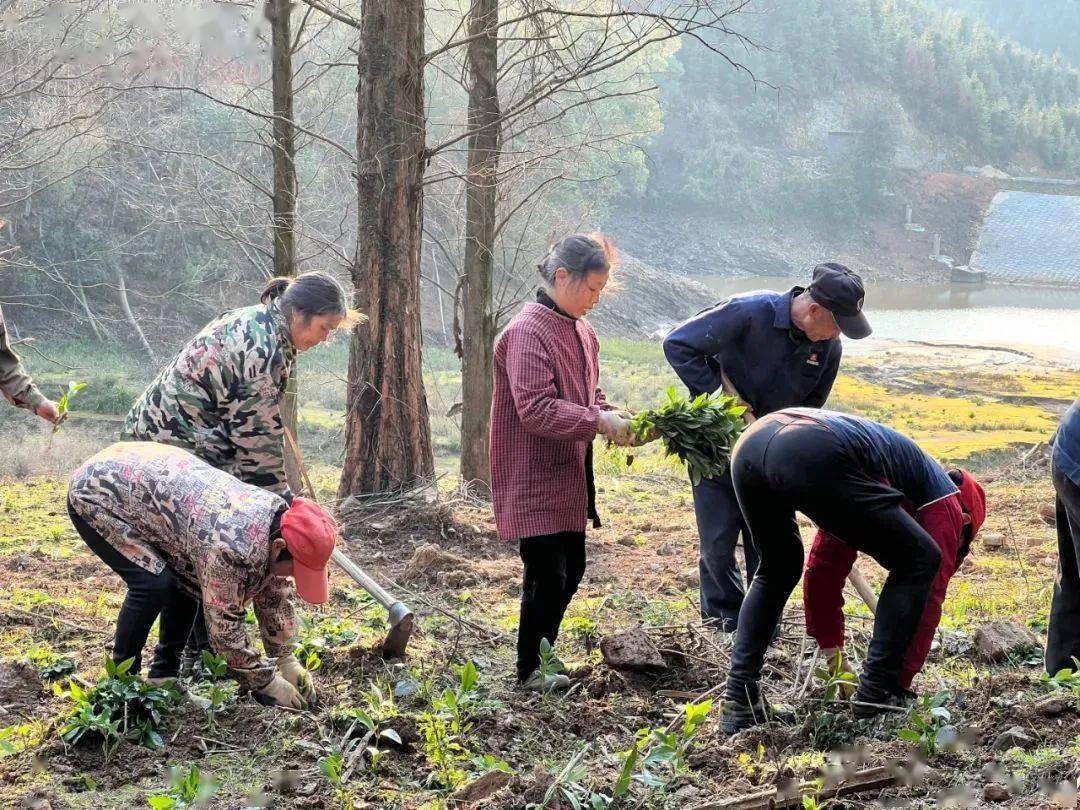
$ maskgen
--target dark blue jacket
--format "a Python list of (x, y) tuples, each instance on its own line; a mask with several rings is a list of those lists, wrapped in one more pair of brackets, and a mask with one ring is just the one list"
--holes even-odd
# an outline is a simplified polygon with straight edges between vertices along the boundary
[(1076, 399), (1063, 417), (1054, 439), (1053, 464), (1072, 481), (1080, 487), (1080, 399)]
[(804, 290), (796, 287), (787, 292), (757, 291), (734, 296), (700, 313), (672, 330), (664, 340), (664, 351), (669, 363), (693, 394), (717, 392), (722, 386), (721, 374), (725, 373), (739, 394), (757, 417), (788, 407), (820, 407), (825, 403), (837, 374), (842, 351), (840, 339), (812, 342), (791, 322), (791, 301)]
[[(867, 418), (833, 411), (793, 408), (785, 409), (783, 413), (806, 417), (821, 425), (838, 438), (845, 447), (850, 458), (871, 478), (887, 481), (891, 487), (900, 492), (919, 509), (958, 492), (957, 488), (940, 464), (919, 447), (913, 440), (893, 429)], [(792, 463), (813, 464), (813, 459), (790, 459)]]

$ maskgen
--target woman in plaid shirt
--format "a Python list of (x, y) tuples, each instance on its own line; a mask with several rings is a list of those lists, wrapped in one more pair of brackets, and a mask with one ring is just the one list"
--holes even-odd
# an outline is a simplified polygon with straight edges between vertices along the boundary
[(595, 306), (610, 276), (615, 247), (602, 235), (574, 235), (559, 241), (537, 267), (544, 282), (535, 297), (510, 322), (496, 341), (490, 451), (495, 516), (500, 539), (517, 540), (524, 567), (518, 646), (517, 677), (526, 688), (537, 691), (565, 688), (570, 684), (565, 674), (542, 676), (537, 667), (542, 638), (554, 644), (562, 618), (585, 570), (585, 526), (590, 519), (599, 527), (592, 473), (592, 441), (599, 432), (618, 444), (631, 444), (629, 416), (607, 403), (599, 386), (599, 342), (584, 315)]

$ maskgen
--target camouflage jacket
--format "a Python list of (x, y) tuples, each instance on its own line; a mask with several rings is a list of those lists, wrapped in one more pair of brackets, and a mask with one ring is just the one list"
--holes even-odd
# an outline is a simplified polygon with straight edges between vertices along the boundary
[(159, 573), (167, 566), (177, 575), (183, 589), (202, 601), (211, 647), (224, 658), (242, 687), (260, 689), (273, 677), (275, 664), (262, 658), (253, 647), (244, 624), (247, 603), (252, 603), (267, 655), (272, 659), (289, 651), (295, 631), (294, 613), (288, 598), (291, 587), (286, 579), (274, 576), (269, 569), (270, 534), (276, 515), (287, 506), (282, 497), (243, 482), (178, 448), (156, 443), (128, 442), (111, 445), (89, 459), (74, 473), (69, 489), (69, 502), (76, 513), (125, 557), (148, 571)]
[(45, 400), (22, 365), (18, 356), (10, 347), (2, 311), (0, 309), (0, 393), (13, 404), (26, 410), (35, 411)]
[(296, 356), (285, 317), (276, 304), (246, 307), (226, 313), (208, 325), (189, 342), (137, 400), (126, 419), (122, 438), (171, 444), (186, 449), (216, 467), (250, 483), (288, 498), (292, 497), (285, 477), (281, 405), (287, 382), (295, 370)]

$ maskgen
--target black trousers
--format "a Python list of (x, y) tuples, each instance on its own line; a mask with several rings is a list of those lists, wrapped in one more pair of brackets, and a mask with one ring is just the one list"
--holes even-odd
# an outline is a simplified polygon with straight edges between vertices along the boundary
[(889, 572), (880, 596), (872, 636), (861, 679), (863, 690), (897, 692), (904, 655), (914, 636), (942, 556), (932, 538), (901, 507), (902, 493), (872, 476), (829, 430), (811, 421), (771, 419), (748, 431), (738, 445), (732, 464), (735, 490), (753, 542), (757, 545), (761, 561), (741, 609), (726, 692), (728, 698), (755, 701), (765, 653), (782, 614), (786, 602), (803, 574), (803, 549), (794, 511), (802, 511), (822, 529), (872, 557)]
[(103, 538), (73, 510), (69, 502), (68, 511), (75, 528), (90, 549), (125, 581), (128, 589), (118, 617), (112, 656), (117, 663), (132, 657), (136, 660), (131, 672), (138, 673), (141, 668), (142, 652), (154, 622), (160, 615), (159, 638), (148, 675), (155, 678), (177, 676), (182, 652), (196, 616), (198, 602), (182, 591), (173, 572), (167, 567), (159, 574), (154, 574), (130, 561)]
[(706, 478), (692, 488), (695, 513), (699, 536), (700, 607), (702, 620), (715, 625), (728, 632), (734, 632), (737, 628), (739, 612), (745, 595), (745, 589), (736, 556), (737, 541), (742, 532), (746, 583), (751, 582), (758, 564), (758, 552), (749, 539), (735, 493), (730, 470), (715, 478)]
[(1052, 597), (1045, 660), (1046, 669), (1051, 675), (1065, 668), (1076, 670), (1080, 668), (1073, 658), (1080, 659), (1080, 487), (1056, 466), (1052, 466), (1052, 477), (1056, 495), (1056, 522), (1059, 556), (1058, 574)]
[(584, 574), (586, 558), (584, 532), (565, 532), (556, 534), (524, 538), (519, 541), (520, 555), (524, 565), (517, 652), (517, 676), (519, 681), (525, 681), (538, 666), (541, 640), (545, 638), (554, 646), (563, 616)]

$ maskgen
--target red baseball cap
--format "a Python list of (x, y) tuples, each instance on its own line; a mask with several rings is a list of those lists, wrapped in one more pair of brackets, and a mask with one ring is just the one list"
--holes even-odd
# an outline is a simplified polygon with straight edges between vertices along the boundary
[(297, 496), (282, 517), (280, 522), (281, 534), (293, 559), (293, 577), (298, 595), (305, 601), (312, 604), (322, 604), (329, 600), (329, 585), (328, 562), (335, 547), (338, 534), (338, 525), (329, 511), (312, 500)]

